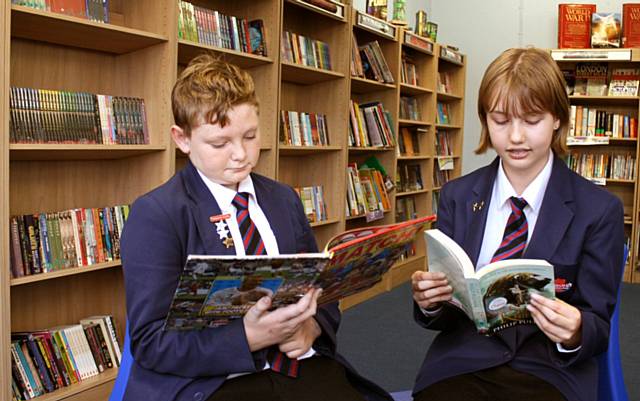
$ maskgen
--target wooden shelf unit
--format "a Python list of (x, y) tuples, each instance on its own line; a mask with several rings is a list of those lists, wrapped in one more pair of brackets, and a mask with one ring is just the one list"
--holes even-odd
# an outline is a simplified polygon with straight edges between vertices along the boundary
[[(297, 0), (193, 0), (196, 5), (249, 20), (262, 19), (265, 27), (267, 56), (259, 56), (178, 39), (178, 0), (128, 2), (124, 0), (110, 0), (110, 24), (95, 23), (83, 19), (2, 3), (0, 10), (1, 32), (0, 53), (10, 62), (0, 65), (0, 122), (6, 133), (9, 126), (9, 86), (74, 91), (144, 98), (150, 137), (148, 145), (9, 144), (8, 135), (0, 142), (4, 199), (0, 204), (2, 230), (0, 236), (5, 268), (0, 275), (0, 298), (3, 307), (0, 322), (0, 380), (4, 392), (0, 399), (10, 399), (11, 379), (9, 343), (11, 332), (33, 330), (78, 322), (83, 317), (100, 314), (114, 315), (121, 342), (126, 320), (124, 288), (120, 261), (70, 269), (12, 280), (9, 268), (9, 222), (12, 215), (65, 210), (78, 207), (102, 207), (133, 202), (136, 198), (166, 181), (188, 160), (173, 144), (168, 133), (173, 122), (169, 96), (177, 75), (198, 53), (211, 52), (246, 69), (253, 77), (260, 104), (261, 160), (255, 171), (293, 186), (323, 186), (329, 219), (311, 224), (319, 247), (344, 229), (396, 222), (395, 198), (415, 198), (417, 215), (432, 214), (434, 149), (435, 121), (436, 99), (461, 104), (464, 96), (464, 65), (455, 65), (457, 90), (453, 95), (437, 94), (436, 77), (440, 62), (436, 43), (429, 52), (403, 43), (403, 30), (392, 26), (380, 29), (360, 26), (373, 18), (358, 13), (346, 2), (342, 18)], [(401, 163), (421, 164), (425, 188), (402, 194), (390, 193), (392, 207), (384, 212), (382, 219), (368, 223), (364, 216), (345, 217), (346, 171), (347, 162), (361, 162), (375, 155), (393, 180)], [(396, 136), (402, 127), (423, 127), (428, 131), (421, 140), (421, 154), (412, 156), (397, 156), (395, 147), (348, 147), (349, 99), (359, 102), (381, 101), (391, 115)], [(329, 145), (306, 147), (279, 144), (280, 110), (326, 114), (329, 134)], [(284, 62), (280, 52), (284, 29), (329, 43), (332, 65), (331, 71)], [(393, 85), (350, 76), (351, 36), (354, 32), (360, 44), (378, 39), (394, 79)], [(416, 243), (416, 254), (398, 263), (378, 286), (341, 302), (343, 310), (406, 281), (412, 272), (425, 266), (424, 246), (421, 236)], [(89, 380), (37, 398), (44, 400), (106, 400), (118, 370), (112, 369)], [(403, 50), (418, 54), (420, 85), (400, 83), (401, 54)], [(418, 96), (421, 106), (421, 121), (400, 121), (399, 114), (400, 96)], [(460, 173), (463, 111), (461, 105), (453, 125), (444, 127), (454, 136), (456, 174)]]
[[(640, 216), (638, 200), (639, 189), (637, 172), (634, 180), (613, 179), (591, 180), (619, 197), (623, 203), (625, 216), (625, 235), (631, 240), (630, 252), (623, 279), (626, 282), (640, 283), (639, 252), (639, 236), (640, 232), (638, 224)], [(550, 51), (552, 56), (562, 69), (575, 69), (576, 64), (585, 62), (606, 63), (608, 66), (609, 82), (612, 68), (640, 68), (640, 51), (636, 49), (622, 49), (618, 50), (606, 49), (577, 49), (570, 51), (558, 49)], [(571, 106), (593, 108), (610, 112), (630, 115), (638, 119), (640, 115), (640, 96), (591, 96), (569, 95)], [(636, 132), (635, 138), (608, 138), (608, 143), (569, 144), (569, 152), (579, 155), (585, 153), (598, 154), (629, 154), (635, 157), (637, 166), (640, 151)]]

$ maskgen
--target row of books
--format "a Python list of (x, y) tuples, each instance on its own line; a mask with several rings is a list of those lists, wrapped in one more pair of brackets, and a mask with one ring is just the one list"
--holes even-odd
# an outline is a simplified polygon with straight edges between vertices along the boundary
[(281, 110), (281, 119), (280, 143), (285, 145), (304, 146), (329, 146), (329, 139), (326, 115), (321, 114)]
[(417, 121), (421, 120), (421, 115), (417, 98), (413, 97), (401, 96), (400, 99), (400, 118), (405, 119)]
[(418, 86), (420, 81), (419, 76), (416, 65), (410, 57), (403, 52), (402, 58), (401, 71), (401, 83)]
[(351, 100), (350, 105), (349, 146), (362, 147), (393, 147), (395, 144), (392, 119), (390, 114), (383, 106), (381, 102), (376, 102), (361, 104)]
[(437, 124), (443, 124), (447, 125), (452, 124), (450, 116), (449, 104), (440, 102), (437, 102), (437, 106), (436, 121)]
[(451, 74), (447, 71), (439, 71), (437, 77), (437, 91), (441, 93), (446, 93), (450, 94), (454, 93), (454, 87), (453, 87)]
[(427, 133), (427, 129), (424, 128), (402, 127), (400, 129), (400, 134), (398, 137), (398, 145), (396, 148), (397, 156), (413, 156), (420, 155), (420, 136)]
[(346, 206), (345, 212), (347, 217), (363, 215), (370, 213), (377, 212), (381, 213), (390, 209), (390, 202), (388, 193), (384, 183), (384, 179), (380, 171), (372, 168), (362, 167), (358, 167), (357, 163), (349, 163), (347, 167), (347, 183)]
[(86, 266), (120, 259), (120, 247), (119, 240), (130, 209), (127, 205), (99, 208), (79, 208), (59, 212), (18, 215), (10, 218), (10, 238), (11, 242), (10, 253), (12, 278), (36, 274), (45, 273), (76, 266)]
[(567, 157), (567, 164), (569, 168), (581, 175), (588, 178), (618, 179), (623, 180), (635, 180), (636, 172), (636, 159), (634, 155), (628, 154), (590, 153), (583, 152), (579, 153), (571, 152)]
[(568, 95), (583, 96), (637, 96), (640, 83), (640, 68), (618, 67), (614, 68), (609, 72), (608, 63), (586, 62), (575, 64), (575, 69), (571, 67), (563, 67), (562, 72), (565, 79)]
[(30, 7), (35, 9), (64, 14), (86, 19), (97, 22), (109, 23), (109, 0), (12, 0), (12, 4)]
[(396, 222), (406, 221), (417, 218), (418, 214), (416, 206), (415, 197), (411, 196), (404, 197), (396, 198), (396, 203), (395, 218)]
[(358, 45), (355, 33), (352, 37), (352, 48), (351, 75), (357, 77), (369, 79), (380, 82), (392, 84), (395, 82), (378, 41), (373, 41), (361, 46)]
[(324, 194), (323, 186), (296, 187), (294, 189), (300, 198), (307, 218), (310, 223), (324, 221), (328, 219)]
[(637, 138), (637, 118), (630, 115), (609, 112), (605, 110), (580, 106), (572, 105), (570, 111), (570, 121), (569, 136), (605, 136), (615, 138)]
[(450, 142), (450, 134), (446, 131), (442, 131), (436, 130), (435, 135), (435, 155), (440, 156), (453, 156), (453, 149)]
[(149, 144), (149, 138), (144, 100), (139, 98), (110, 96), (88, 93), (15, 87), (10, 88), (10, 143), (79, 143), (102, 144)]
[(325, 42), (300, 35), (285, 30), (282, 34), (282, 42), (281, 47), (282, 57), (284, 61), (305, 66), (328, 70), (332, 69), (331, 57), (330, 56), (329, 45)]
[(14, 400), (28, 400), (83, 381), (99, 374), (108, 369), (119, 366), (122, 356), (113, 318), (107, 315), (99, 315), (82, 319), (79, 324), (68, 325), (32, 332), (17, 332), (11, 334), (12, 389)]
[(396, 187), (398, 192), (409, 192), (418, 191), (424, 189), (425, 187), (423, 182), (421, 164), (415, 164), (401, 163), (396, 170)]
[(433, 177), (433, 188), (440, 188), (451, 179), (452, 174), (450, 169), (441, 169), (437, 160), (434, 162)]
[(267, 52), (263, 22), (262, 20), (249, 20), (239, 17), (226, 15), (218, 11), (194, 5), (188, 2), (179, 0), (178, 38), (215, 47), (228, 49), (248, 53), (266, 56)]
[(622, 4), (622, 12), (598, 12), (595, 4), (577, 4), (559, 4), (558, 15), (558, 48), (617, 48), (621, 47), (630, 48), (638, 47), (640, 43), (640, 21), (637, 17), (640, 12), (640, 4), (636, 3)]

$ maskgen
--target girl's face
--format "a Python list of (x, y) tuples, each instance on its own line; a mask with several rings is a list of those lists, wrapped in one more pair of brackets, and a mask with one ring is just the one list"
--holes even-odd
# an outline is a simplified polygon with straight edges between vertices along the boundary
[(514, 177), (533, 178), (543, 169), (548, 159), (554, 132), (559, 127), (560, 123), (550, 112), (525, 113), (521, 116), (517, 117), (506, 113), (503, 106), (499, 103), (497, 107), (487, 114), (487, 125), (492, 146), (501, 158), (505, 172), (510, 179)]

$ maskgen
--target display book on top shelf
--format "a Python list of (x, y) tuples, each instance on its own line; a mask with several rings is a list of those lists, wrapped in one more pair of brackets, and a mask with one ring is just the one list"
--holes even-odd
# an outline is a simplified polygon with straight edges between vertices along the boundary
[[(640, 69), (640, 53), (635, 49), (577, 49), (567, 50), (551, 50), (551, 54), (558, 64), (564, 75), (571, 104), (570, 125), (567, 141), (569, 153), (566, 159), (570, 168), (619, 197), (623, 203), (625, 216), (624, 226), (630, 252), (624, 278), (626, 282), (640, 282), (640, 273), (637, 268), (638, 260), (637, 168), (638, 152), (637, 139), (639, 103), (637, 92), (637, 76)], [(634, 88), (635, 95), (629, 92), (629, 88)]]
[[(144, 100), (148, 139), (145, 144), (37, 143), (11, 143), (8, 134), (3, 142), (2, 162), (5, 166), (3, 180), (5, 198), (2, 203), (4, 232), (10, 233), (11, 217), (47, 213), (60, 223), (61, 212), (83, 208), (87, 211), (131, 203), (135, 198), (169, 178), (171, 162), (165, 134), (171, 114), (167, 100), (171, 91), (170, 80), (157, 80), (157, 71), (176, 73), (171, 48), (175, 43), (165, 22), (177, 18), (172, 7), (154, 7), (154, 1), (110, 2), (109, 23), (101, 23), (81, 18), (5, 3), (1, 15), (3, 28), (0, 48), (10, 61), (3, 69), (2, 105), (9, 106), (10, 87), (37, 89), (41, 92), (105, 94)], [(11, 366), (10, 339), (11, 332), (28, 332), (79, 323), (81, 319), (98, 315), (112, 315), (121, 343), (125, 324), (124, 293), (120, 263), (115, 252), (89, 266), (73, 267), (70, 258), (63, 258), (67, 263), (56, 263), (52, 271), (10, 278), (10, 238), (2, 237), (5, 260), (1, 292), (6, 311), (0, 321), (3, 343), (2, 366)], [(106, 399), (117, 372), (116, 367), (72, 385), (62, 386), (37, 398), (44, 400), (69, 399), (73, 400)], [(56, 250), (55, 255), (70, 257), (72, 249), (81, 265), (84, 247), (70, 241), (80, 225), (66, 224), (66, 255)], [(115, 232), (99, 229), (100, 223), (109, 222), (105, 212), (100, 220), (94, 220), (93, 233), (83, 226), (97, 240), (111, 240)], [(1, 370), (2, 399), (11, 399), (12, 371)], [(40, 251), (33, 230), (30, 256), (45, 256), (41, 262), (52, 256)], [(2, 107), (2, 125), (9, 133), (9, 107)], [(47, 124), (53, 113), (31, 110), (43, 118), (38, 122)], [(69, 128), (69, 119), (55, 122)]]

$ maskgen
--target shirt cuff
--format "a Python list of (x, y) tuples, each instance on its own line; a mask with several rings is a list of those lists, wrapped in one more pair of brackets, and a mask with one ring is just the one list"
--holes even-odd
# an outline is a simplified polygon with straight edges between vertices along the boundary
[(428, 310), (420, 307), (420, 309), (422, 312), (426, 317), (433, 317), (437, 315), (441, 312), (442, 308), (442, 306), (441, 306), (436, 309), (432, 310)]
[(556, 345), (558, 352), (563, 353), (571, 353), (579, 351), (581, 348), (581, 346), (577, 346), (576, 348), (572, 349), (567, 349), (563, 347), (560, 343), (556, 343)]

